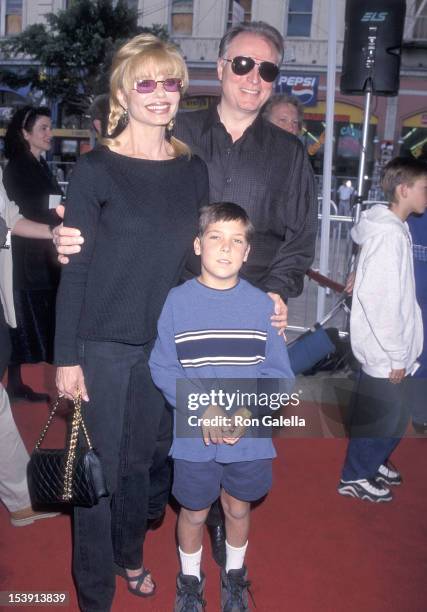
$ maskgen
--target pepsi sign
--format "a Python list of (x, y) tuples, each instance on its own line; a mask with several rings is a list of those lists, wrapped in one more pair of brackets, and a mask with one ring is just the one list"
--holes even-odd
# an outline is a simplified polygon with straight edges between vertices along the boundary
[(280, 74), (276, 81), (275, 93), (285, 93), (297, 97), (304, 106), (315, 106), (317, 103), (317, 99), (319, 79), (319, 75), (301, 75), (280, 73)]

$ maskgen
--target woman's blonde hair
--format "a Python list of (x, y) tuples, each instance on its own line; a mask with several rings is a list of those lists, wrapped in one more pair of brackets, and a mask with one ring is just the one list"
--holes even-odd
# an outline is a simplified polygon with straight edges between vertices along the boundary
[[(188, 87), (189, 81), (188, 71), (180, 50), (173, 44), (162, 40), (151, 34), (140, 34), (131, 39), (118, 50), (113, 59), (110, 80), (110, 109), (107, 133), (112, 134), (116, 128), (123, 114), (123, 107), (120, 103), (118, 96), (119, 91), (129, 92), (135, 85), (136, 81), (151, 75), (155, 78), (158, 75), (180, 78), (182, 82), (181, 94), (185, 92)], [(170, 141), (176, 155), (191, 155), (190, 149), (186, 144), (172, 136)]]

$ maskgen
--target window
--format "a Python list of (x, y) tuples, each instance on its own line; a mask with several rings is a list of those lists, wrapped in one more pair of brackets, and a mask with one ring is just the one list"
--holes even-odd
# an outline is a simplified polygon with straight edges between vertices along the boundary
[(126, 0), (126, 3), (129, 9), (133, 9), (137, 11), (138, 11), (139, 0)]
[(19, 33), (22, 31), (22, 0), (6, 0), (5, 25), (5, 35), (11, 35)]
[(287, 36), (304, 37), (310, 37), (311, 30), (312, 10), (313, 0), (289, 0)]
[(247, 22), (251, 21), (251, 8), (252, 0), (229, 0), (229, 4), (227, 26), (227, 30), (234, 25), (236, 25), (233, 21), (234, 5), (240, 5), (244, 12), (244, 21)]
[(182, 35), (191, 35), (193, 26), (193, 0), (172, 0), (172, 33)]
[(413, 37), (415, 39), (419, 39), (423, 40), (427, 39), (427, 3), (422, 4), (422, 0), (417, 0), (416, 5), (416, 11), (417, 17), (414, 28)]

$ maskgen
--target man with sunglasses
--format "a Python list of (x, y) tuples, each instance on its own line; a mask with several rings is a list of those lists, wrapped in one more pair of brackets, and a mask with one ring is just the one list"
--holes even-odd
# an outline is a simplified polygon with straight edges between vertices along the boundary
[(217, 70), (222, 89), (219, 104), (206, 110), (180, 114), (177, 119), (174, 133), (208, 164), (211, 202), (230, 201), (238, 204), (245, 209), (254, 223), (256, 234), (250, 258), (242, 270), (242, 276), (261, 289), (276, 294), (275, 300), (297, 297), (302, 292), (304, 275), (313, 260), (317, 222), (317, 207), (313, 174), (302, 145), (297, 138), (267, 121), (260, 111), (271, 95), (283, 56), (283, 38), (275, 28), (263, 22), (251, 22), (238, 24), (226, 33), (220, 43)]
[[(277, 314), (289, 297), (297, 297), (302, 292), (304, 275), (313, 260), (317, 225), (317, 204), (312, 171), (302, 145), (296, 137), (273, 125), (263, 117), (260, 111), (273, 92), (273, 86), (283, 59), (283, 38), (275, 28), (261, 21), (238, 24), (226, 33), (220, 43), (217, 70), (222, 89), (219, 104), (206, 110), (180, 114), (176, 122), (175, 135), (189, 145), (194, 153), (200, 156), (208, 166), (211, 202), (229, 201), (240, 205), (246, 210), (256, 229), (249, 259), (241, 271), (241, 276), (268, 293), (274, 301)], [(221, 566), (225, 561), (225, 532), (218, 502), (212, 506), (207, 521), (215, 560)]]

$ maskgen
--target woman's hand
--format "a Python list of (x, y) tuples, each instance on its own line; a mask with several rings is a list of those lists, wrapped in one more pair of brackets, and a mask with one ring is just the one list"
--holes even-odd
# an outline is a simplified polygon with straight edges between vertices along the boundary
[(278, 328), (278, 334), (283, 336), (288, 323), (288, 310), (287, 306), (278, 293), (268, 292), (268, 296), (273, 300), (274, 304), (274, 315), (271, 316), (272, 326)]
[(56, 384), (59, 396), (63, 396), (71, 400), (76, 399), (80, 392), (83, 401), (89, 401), (89, 399), (86, 388), (82, 368), (78, 366), (63, 366), (57, 368), (56, 377)]

